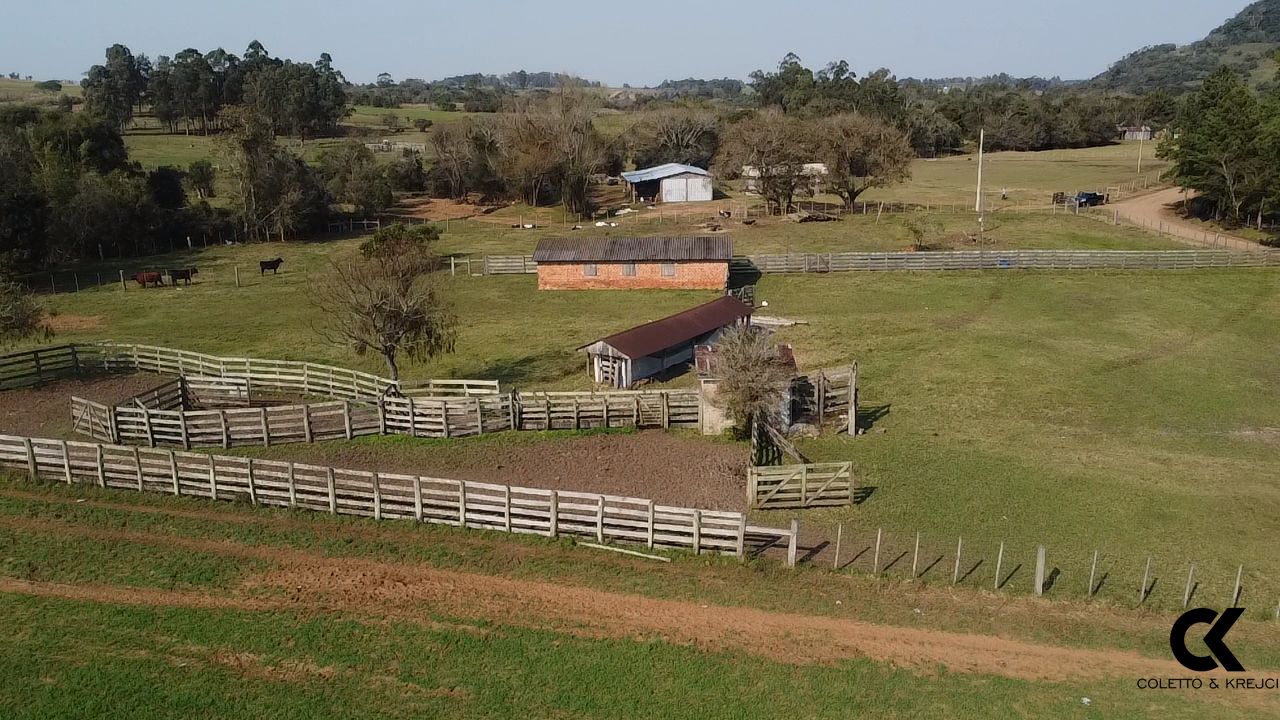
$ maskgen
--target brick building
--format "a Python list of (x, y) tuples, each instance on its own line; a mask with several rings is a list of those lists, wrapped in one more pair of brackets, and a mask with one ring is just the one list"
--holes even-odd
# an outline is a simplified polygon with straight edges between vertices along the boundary
[(729, 262), (732, 257), (732, 240), (726, 236), (708, 237), (604, 238), (557, 238), (540, 241), (533, 256), (537, 266), (539, 289), (725, 289), (728, 280)]

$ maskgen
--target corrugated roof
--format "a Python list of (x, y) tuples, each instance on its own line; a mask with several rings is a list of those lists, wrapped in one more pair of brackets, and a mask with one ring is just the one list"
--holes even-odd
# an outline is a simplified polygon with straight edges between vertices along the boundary
[(707, 170), (693, 166), (675, 163), (669, 163), (663, 165), (622, 173), (623, 179), (632, 184), (657, 180), (681, 174), (690, 173), (705, 176), (710, 174)]
[(604, 343), (633, 359), (647, 356), (696, 339), (706, 334), (751, 316), (753, 311), (752, 307), (731, 296), (723, 296), (715, 300), (662, 319), (647, 323), (602, 339)]
[(729, 261), (732, 257), (732, 239), (728, 236), (700, 236), (694, 237), (594, 238), (550, 238), (539, 241), (533, 256), (534, 262), (543, 263), (702, 261)]

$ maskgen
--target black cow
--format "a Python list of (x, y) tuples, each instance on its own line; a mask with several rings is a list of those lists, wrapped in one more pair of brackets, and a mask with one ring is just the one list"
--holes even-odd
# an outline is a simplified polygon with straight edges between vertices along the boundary
[(260, 261), (260, 275), (264, 275), (267, 270), (271, 270), (273, 274), (277, 274), (278, 269), (283, 263), (283, 258), (277, 258), (272, 260)]
[(189, 268), (169, 269), (168, 274), (173, 285), (176, 286), (179, 280), (183, 280), (188, 285), (190, 285), (194, 275), (198, 274), (198, 270), (194, 267)]

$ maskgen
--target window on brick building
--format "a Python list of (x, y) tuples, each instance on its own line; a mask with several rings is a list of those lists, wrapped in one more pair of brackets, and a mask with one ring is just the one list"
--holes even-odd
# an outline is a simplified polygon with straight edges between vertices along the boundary
[(661, 269), (661, 273), (663, 277), (675, 277), (676, 273), (676, 268), (674, 263), (663, 263)]
[(583, 272), (584, 276), (589, 277), (597, 277), (597, 264), (584, 264), (583, 268)]
[(625, 263), (622, 268), (624, 277), (625, 276), (631, 277), (636, 275), (636, 263)]

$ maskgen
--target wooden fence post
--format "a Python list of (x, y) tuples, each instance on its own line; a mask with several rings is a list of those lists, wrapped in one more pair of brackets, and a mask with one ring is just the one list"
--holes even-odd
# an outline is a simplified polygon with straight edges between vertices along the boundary
[(1239, 565), (1237, 574), (1230, 607), (1234, 608), (1238, 606), (1241, 590), (1243, 566)]
[(1184, 598), (1183, 605), (1184, 611), (1188, 606), (1192, 591), (1195, 568), (1195, 564), (1191, 563), (1189, 567), (1189, 571), (1186, 585), (1184, 593)]
[(1147, 591), (1149, 575), (1151, 563), (1151, 557), (1148, 556), (1145, 566), (1138, 603), (1140, 605), (1144, 602), (1147, 596)]
[(353, 436), (351, 412), (350, 400), (343, 400), (343, 413), (345, 438), (350, 441)]
[(247, 480), (250, 500), (253, 505), (258, 504), (255, 479), (254, 464), (253, 458), (247, 458)]
[(911, 575), (913, 580), (918, 579), (918, 571), (917, 573), (920, 541), (920, 534), (918, 531), (915, 536), (915, 540), (913, 554)]
[(379, 396), (377, 404), (379, 423), (379, 435), (387, 435), (387, 426), (385, 402), (385, 396)]
[(465, 481), (458, 481), (459, 489), (459, 526), (466, 529), (466, 506), (467, 498)]
[(879, 571), (879, 566), (880, 552), (882, 537), (882, 528), (878, 528), (877, 533), (873, 559), (873, 575), (878, 575)]
[[(65, 482), (69, 485), (73, 483), (73, 477), (70, 462), (70, 451), (67, 441), (64, 440), (60, 442), (60, 449), (62, 460)], [(135, 448), (135, 455), (137, 451)]]
[(441, 419), (443, 431), (443, 437), (447, 438), (451, 437), (451, 432), (449, 424), (448, 405), (448, 401), (443, 399), (440, 403)]
[(148, 445), (153, 448), (156, 447), (154, 433), (149, 410), (144, 407), (143, 412), (144, 425), (147, 435)]
[(289, 494), (289, 506), (294, 509), (297, 505), (297, 492), (296, 487), (295, 464), (291, 460), (287, 465), (287, 482)]
[(693, 549), (695, 555), (700, 554), (701, 544), (701, 510), (693, 509), (692, 529)]
[(23, 444), (25, 449), (29, 476), (31, 480), (37, 480), (37, 462), (31, 438), (23, 438)]
[(187, 423), (186, 412), (180, 409), (178, 412), (180, 423), (181, 442), (184, 450), (189, 450), (191, 446), (190, 445)]
[(958, 583), (961, 559), (962, 543), (962, 537), (959, 537), (958, 540), (953, 574), (952, 587)]
[(1046, 557), (1046, 550), (1043, 545), (1039, 545), (1037, 549), (1035, 575), (1034, 579), (1035, 585), (1035, 594), (1042, 597), (1044, 590), (1045, 569)]
[(605, 500), (603, 495), (599, 495), (597, 501), (596, 524), (596, 539), (598, 543), (604, 543), (604, 520)]
[(839, 560), (841, 547), (843, 523), (838, 524), (837, 536), (833, 561), (833, 570), (839, 570)]
[[(741, 562), (745, 562), (747, 557), (746, 553), (745, 540), (747, 517), (746, 513), (744, 512), (739, 514), (739, 521), (737, 531), (736, 543), (738, 556)], [(837, 543), (837, 558), (839, 553), (839, 547)]]
[(328, 494), (330, 513), (336, 515), (337, 511), (336, 498), (336, 484), (334, 468), (328, 467), (326, 470), (326, 474)]
[(504, 501), (504, 530), (509, 533), (512, 532), (511, 492), (510, 485), (503, 485)]
[(302, 404), (302, 415), (304, 434), (304, 441), (309, 444), (313, 441), (309, 404)]
[(132, 449), (133, 458), (136, 472), (136, 487), (139, 492), (144, 492), (144, 477), (143, 466), (140, 455), (140, 451), (138, 447), (134, 446)]
[(1000, 576), (1001, 572), (1004, 547), (1004, 542), (1002, 541), (999, 547), (998, 556), (995, 571), (994, 589), (997, 591), (1001, 588), (1001, 581)]
[(378, 472), (373, 472), (371, 477), (373, 502), (374, 520), (382, 520), (380, 481), (380, 476)]
[(169, 462), (173, 485), (173, 494), (176, 496), (180, 496), (180, 482), (178, 469), (176, 461), (176, 455), (172, 450), (168, 451), (169, 457)]
[(558, 491), (552, 490), (549, 499), (549, 525), (548, 536), (555, 539), (558, 535)]
[(796, 568), (797, 552), (798, 526), (798, 519), (792, 518), (790, 525), (790, 532), (787, 559), (787, 568)]
[(423, 522), (423, 496), (422, 491), (421, 476), (415, 475), (413, 478), (414, 500), (414, 516), (416, 521)]
[(654, 547), (655, 525), (655, 508), (654, 501), (651, 499), (647, 501), (647, 546), (651, 548)]
[(412, 438), (417, 436), (416, 427), (416, 410), (413, 397), (407, 397), (409, 417), (409, 434)]
[(211, 499), (216, 501), (218, 499), (216, 477), (216, 460), (214, 455), (210, 454), (208, 457), (208, 477), (210, 488), (210, 495)]
[(230, 434), (225, 410), (218, 410), (220, 426), (222, 447), (225, 449), (230, 449)]
[(264, 447), (270, 447), (271, 443), (269, 428), (267, 411), (265, 407), (260, 409), (260, 418), (261, 434)]
[(1092, 561), (1087, 590), (1087, 597), (1092, 598), (1095, 591), (1095, 585), (1094, 581), (1096, 573), (1097, 565), (1099, 554), (1097, 550), (1095, 550)]

